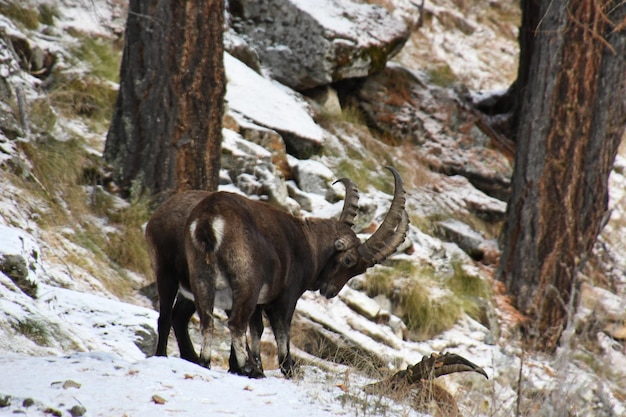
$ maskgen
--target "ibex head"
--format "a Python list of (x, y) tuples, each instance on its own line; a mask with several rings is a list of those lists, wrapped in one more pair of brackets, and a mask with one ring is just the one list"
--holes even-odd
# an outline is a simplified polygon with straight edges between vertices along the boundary
[(395, 186), (393, 200), (383, 222), (373, 235), (364, 242), (361, 242), (352, 229), (357, 210), (359, 195), (356, 186), (346, 177), (337, 181), (343, 183), (346, 189), (346, 196), (343, 209), (339, 220), (344, 226), (337, 227), (340, 234), (334, 243), (336, 253), (323, 270), (318, 278), (320, 294), (328, 298), (335, 297), (349, 279), (364, 272), (367, 268), (383, 261), (396, 250), (405, 238), (409, 222), (407, 214), (404, 208), (405, 202), (405, 193), (400, 176), (394, 168), (386, 167), (394, 174)]

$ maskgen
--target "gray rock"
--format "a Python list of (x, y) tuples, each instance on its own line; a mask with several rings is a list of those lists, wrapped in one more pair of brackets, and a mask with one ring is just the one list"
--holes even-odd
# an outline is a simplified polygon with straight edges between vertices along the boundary
[(239, 133), (243, 138), (260, 146), (267, 150), (271, 153), (273, 163), (286, 179), (292, 178), (291, 168), (288, 163), (286, 146), (282, 136), (275, 130), (258, 125), (248, 120), (242, 115), (234, 111), (229, 111), (224, 119), (224, 126)]
[[(223, 169), (227, 170), (231, 182), (245, 194), (251, 196), (256, 195), (279, 207), (290, 210), (290, 205), (287, 201), (288, 195), (284, 177), (276, 168), (272, 161), (272, 154), (261, 146), (246, 140), (232, 130), (224, 129), (223, 134), (221, 164)], [(221, 183), (227, 183), (225, 178)]]
[(258, 54), (255, 49), (250, 46), (247, 42), (238, 35), (231, 29), (225, 31), (224, 36), (224, 47), (227, 52), (240, 61), (259, 74), (261, 74), (261, 66)]
[(325, 196), (330, 193), (334, 193), (332, 183), (335, 179), (332, 171), (327, 166), (320, 162), (313, 160), (297, 160), (295, 164), (292, 164), (295, 179), (300, 189), (306, 192), (312, 193)]
[(20, 229), (4, 226), (0, 226), (0, 267), (0, 271), (10, 278), (18, 288), (31, 297), (35, 298), (37, 294), (38, 283), (37, 272), (39, 268), (40, 262), (39, 256), (40, 250), (36, 242), (29, 234)]
[(313, 202), (308, 194), (304, 192), (298, 188), (294, 181), (288, 181), (286, 184), (289, 195), (292, 199), (296, 201), (303, 210), (309, 211), (313, 211)]
[[(358, 89), (348, 92), (354, 95), (369, 124), (394, 141), (393, 146), (402, 143), (415, 147), (423, 158), (423, 162), (433, 171), (449, 175), (460, 175), (468, 179), (474, 187), (502, 201), (507, 201), (510, 190), (510, 180), (512, 173), (512, 165), (503, 153), (494, 150), (490, 143), (490, 138), (479, 128), (475, 115), (458, 104), (462, 101), (454, 91), (427, 84), (419, 74), (397, 65), (390, 64), (383, 72), (369, 77), (365, 81)], [(497, 219), (498, 213), (489, 208), (490, 211), (482, 213), (489, 221)]]
[(466, 224), (460, 221), (453, 219), (446, 220), (437, 222), (435, 231), (438, 236), (444, 240), (450, 241), (455, 243), (472, 258), (478, 260), (482, 259), (486, 250), (496, 250), (496, 243), (487, 240), (479, 233), (474, 230)]
[(150, 356), (154, 354), (154, 350), (157, 342), (157, 335), (155, 331), (151, 326), (145, 324), (141, 324), (135, 332), (136, 339), (134, 343), (146, 356)]
[(260, 56), (262, 65), (269, 69), (274, 79), (299, 91), (349, 78), (363, 77), (383, 69), (388, 59), (399, 51), (410, 35), (410, 28), (405, 22), (394, 17), (380, 6), (353, 3), (347, 0), (321, 0), (317, 1), (295, 0), (232, 0), (230, 4), (230, 11), (234, 18), (233, 28), (245, 37), (255, 48)]

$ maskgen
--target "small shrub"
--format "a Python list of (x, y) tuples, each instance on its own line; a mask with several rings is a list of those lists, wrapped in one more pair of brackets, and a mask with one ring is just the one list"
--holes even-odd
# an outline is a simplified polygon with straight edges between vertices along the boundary
[(81, 78), (69, 78), (63, 79), (62, 75), (57, 79), (61, 80), (52, 85), (48, 96), (52, 105), (63, 115), (68, 117), (83, 116), (98, 121), (110, 120), (117, 96), (117, 92), (111, 86), (91, 77)]
[(57, 121), (57, 117), (55, 112), (51, 106), (49, 100), (45, 97), (34, 99), (30, 104), (30, 108), (29, 115), (32, 125), (36, 131), (44, 133), (49, 132), (53, 129)]
[(27, 317), (12, 324), (12, 326), (17, 332), (25, 336), (40, 346), (48, 346), (50, 342), (50, 333), (45, 323), (35, 319)]
[(110, 214), (110, 220), (115, 223), (122, 232), (109, 234), (107, 242), (103, 249), (112, 261), (123, 267), (139, 273), (148, 273), (150, 269), (150, 263), (145, 244), (145, 240), (142, 225), (149, 219), (151, 201), (147, 198), (141, 198), (132, 202), (129, 206), (119, 210)]
[[(43, 218), (53, 223), (62, 223), (67, 221), (66, 203), (71, 203), (77, 200), (84, 200), (81, 189), (77, 187), (82, 173), (82, 165), (85, 153), (80, 143), (76, 140), (59, 141), (48, 139), (34, 144), (30, 143), (20, 143), (21, 150), (25, 153), (33, 167), (26, 187), (50, 203), (51, 210), (45, 212)], [(71, 205), (75, 215), (75, 207)]]
[(394, 275), (386, 268), (377, 267), (367, 272), (364, 284), (365, 290), (368, 296), (374, 297), (380, 294), (389, 295), (392, 290), (394, 278)]
[(403, 318), (407, 326), (412, 332), (415, 338), (419, 340), (426, 340), (452, 327), (461, 316), (462, 311), (458, 303), (450, 295), (444, 295), (437, 297), (433, 297), (430, 293), (430, 289), (416, 281), (401, 294), (400, 303), (402, 309), (404, 313)]

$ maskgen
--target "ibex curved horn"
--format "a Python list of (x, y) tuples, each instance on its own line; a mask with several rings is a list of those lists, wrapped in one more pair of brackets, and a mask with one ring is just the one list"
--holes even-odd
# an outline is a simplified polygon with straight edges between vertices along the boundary
[(354, 224), (354, 219), (357, 213), (359, 197), (359, 193), (357, 187), (350, 179), (346, 178), (337, 179), (333, 184), (340, 182), (344, 185), (345, 189), (345, 196), (344, 205), (340, 217), (340, 221), (345, 223), (352, 227)]
[(381, 262), (394, 252), (397, 248), (404, 240), (408, 227), (409, 221), (408, 216), (404, 208), (406, 200), (402, 180), (399, 174), (393, 167), (387, 166), (386, 168), (390, 170), (394, 177), (395, 183), (394, 194), (392, 202), (383, 222), (372, 236), (357, 248), (361, 257), (370, 265)]

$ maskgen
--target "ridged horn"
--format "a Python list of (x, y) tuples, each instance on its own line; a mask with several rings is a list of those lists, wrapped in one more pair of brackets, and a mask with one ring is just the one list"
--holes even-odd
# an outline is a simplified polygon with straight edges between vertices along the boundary
[(345, 196), (344, 205), (339, 220), (347, 224), (351, 227), (354, 225), (354, 219), (357, 213), (359, 197), (359, 193), (357, 187), (350, 179), (346, 178), (337, 179), (333, 184), (340, 182), (344, 185), (345, 189)]
[(358, 247), (358, 251), (360, 255), (368, 264), (372, 265), (381, 262), (394, 252), (397, 248), (404, 240), (408, 227), (409, 221), (408, 216), (404, 208), (406, 200), (402, 180), (399, 174), (393, 167), (387, 166), (386, 168), (392, 172), (395, 184), (393, 200), (383, 222), (372, 236)]

